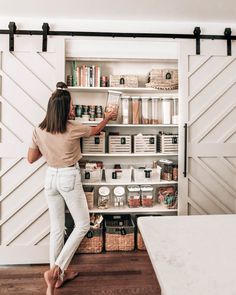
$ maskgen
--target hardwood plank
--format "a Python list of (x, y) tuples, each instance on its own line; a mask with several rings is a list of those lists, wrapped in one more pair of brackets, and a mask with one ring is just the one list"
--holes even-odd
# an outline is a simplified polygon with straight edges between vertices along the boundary
[[(132, 295), (160, 295), (161, 291), (146, 251), (135, 251), (133, 252), (107, 252), (100, 254), (81, 254), (74, 257), (71, 264), (70, 269), (78, 270), (80, 274), (74, 281), (68, 283), (62, 288), (56, 291), (56, 294), (67, 295), (117, 295), (121, 294)], [(34, 294), (39, 295), (45, 294), (46, 286), (43, 277), (43, 272), (49, 267), (46, 265), (33, 265), (31, 266), (13, 266), (0, 268), (0, 295), (30, 295)]]

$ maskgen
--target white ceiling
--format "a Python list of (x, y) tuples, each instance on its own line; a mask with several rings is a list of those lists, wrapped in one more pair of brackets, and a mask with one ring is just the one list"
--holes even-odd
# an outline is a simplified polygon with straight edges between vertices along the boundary
[(235, 0), (159, 0), (74, 0), (15, 0), (11, 1), (7, 0), (0, 0), (0, 17), (4, 17), (14, 21), (14, 17), (31, 18), (59, 18), (72, 19), (111, 20), (151, 21), (190, 22), (196, 21), (201, 22), (236, 23), (236, 9)]

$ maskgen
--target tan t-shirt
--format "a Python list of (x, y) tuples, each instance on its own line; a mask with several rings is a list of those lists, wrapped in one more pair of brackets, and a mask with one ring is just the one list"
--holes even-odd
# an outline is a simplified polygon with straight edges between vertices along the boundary
[(29, 148), (39, 149), (42, 154), (46, 160), (48, 165), (55, 168), (66, 167), (73, 165), (81, 159), (80, 138), (85, 137), (89, 137), (91, 133), (91, 127), (83, 125), (76, 121), (68, 120), (67, 127), (67, 132), (63, 133), (52, 134), (36, 126), (33, 132), (32, 141)]

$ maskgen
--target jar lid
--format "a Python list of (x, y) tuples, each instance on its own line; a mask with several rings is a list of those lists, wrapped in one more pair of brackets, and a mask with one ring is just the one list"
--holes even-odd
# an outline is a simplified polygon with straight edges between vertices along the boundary
[(128, 186), (127, 188), (129, 192), (139, 192), (140, 191), (140, 187), (138, 186)]
[(103, 186), (99, 188), (99, 194), (102, 196), (106, 196), (110, 194), (110, 190), (109, 187)]
[(141, 191), (153, 191), (153, 187), (148, 185), (146, 186), (141, 186)]
[(173, 161), (166, 159), (160, 159), (159, 162), (165, 164), (169, 165), (174, 163), (173, 162)]
[(114, 194), (117, 196), (121, 196), (125, 194), (125, 190), (123, 186), (118, 186), (114, 188)]

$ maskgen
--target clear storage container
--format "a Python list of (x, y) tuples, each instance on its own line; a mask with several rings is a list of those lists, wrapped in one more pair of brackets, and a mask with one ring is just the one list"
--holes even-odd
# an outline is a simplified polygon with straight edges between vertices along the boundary
[(126, 197), (125, 188), (122, 186), (118, 186), (114, 188), (113, 193), (113, 203), (115, 207), (121, 207), (125, 206), (126, 201)]
[(106, 186), (103, 186), (98, 189), (98, 209), (108, 209), (110, 206), (110, 188)]
[(153, 207), (154, 203), (154, 194), (153, 196), (154, 191), (153, 186), (147, 185), (145, 186), (141, 186), (141, 202), (143, 207)]
[(172, 99), (162, 99), (162, 124), (171, 124), (171, 118), (172, 116), (171, 111)]
[(149, 97), (142, 97), (142, 124), (148, 124), (150, 123), (149, 118)]
[(140, 191), (140, 186), (129, 186), (127, 187), (128, 193), (127, 199), (128, 203), (128, 206), (131, 208), (136, 208), (141, 206)]
[(128, 96), (122, 96), (121, 100), (122, 102), (122, 124), (129, 124), (130, 122), (130, 97)]
[(151, 124), (160, 124), (161, 122), (161, 99), (158, 97), (152, 97), (151, 100), (152, 105), (151, 110), (152, 110), (151, 119), (152, 117), (151, 121)]
[(119, 106), (120, 102), (120, 98), (122, 94), (122, 92), (108, 90), (108, 96), (107, 100), (106, 109), (107, 112), (114, 111), (116, 113), (116, 117), (112, 120), (115, 121), (116, 121), (118, 116)]
[(132, 123), (135, 124), (139, 124), (140, 122), (140, 97), (138, 96), (133, 96), (132, 99)]
[(178, 106), (178, 100), (179, 99), (175, 98), (173, 100), (173, 104), (172, 119), (172, 124), (178, 124), (178, 113), (179, 115)]

